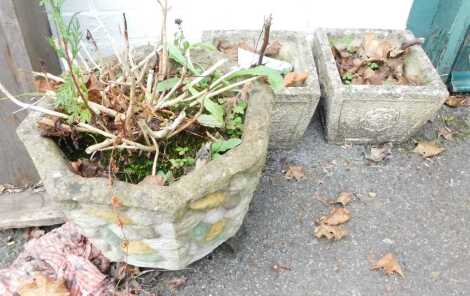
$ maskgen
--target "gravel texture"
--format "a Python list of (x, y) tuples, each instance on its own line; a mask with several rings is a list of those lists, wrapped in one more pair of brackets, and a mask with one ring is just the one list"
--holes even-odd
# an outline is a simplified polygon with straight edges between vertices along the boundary
[[(271, 295), (309, 296), (320, 295), (350, 296), (371, 295), (420, 295), (435, 296), (468, 295), (470, 267), (470, 195), (470, 141), (464, 136), (453, 142), (442, 142), (447, 150), (440, 156), (427, 161), (412, 152), (413, 141), (393, 148), (391, 159), (382, 164), (372, 165), (365, 160), (366, 146), (339, 146), (326, 144), (318, 120), (314, 120), (301, 143), (289, 152), (272, 152), (244, 225), (235, 237), (217, 249), (212, 254), (193, 264), (186, 270), (175, 272), (149, 273), (141, 278), (148, 292), (158, 291), (158, 296), (175, 295), (167, 286), (169, 280), (183, 276), (188, 278), (186, 285), (176, 291), (176, 295), (206, 296)], [(353, 216), (346, 226), (351, 234), (344, 239), (333, 242), (315, 239), (313, 235), (314, 220), (330, 210), (318, 197), (334, 198), (341, 191), (355, 192), (355, 200), (348, 206)], [(469, 133), (470, 109), (450, 109), (444, 107), (434, 122), (425, 126), (414, 139), (436, 139), (436, 130), (445, 122), (464, 133)], [(396, 253), (406, 277), (390, 276), (370, 270), (373, 262), (388, 252)], [(292, 164), (305, 166), (305, 179), (298, 181), (286, 180), (281, 170)], [(0, 245), (0, 259), (3, 266), (12, 260), (21, 242), (10, 246)], [(7, 236), (17, 235), (18, 231), (2, 231), (0, 235), (2, 245)], [(288, 269), (280, 272), (272, 270), (275, 263)]]

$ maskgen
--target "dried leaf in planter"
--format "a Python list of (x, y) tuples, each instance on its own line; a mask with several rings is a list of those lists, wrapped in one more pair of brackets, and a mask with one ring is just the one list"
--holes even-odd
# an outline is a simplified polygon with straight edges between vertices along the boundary
[(279, 55), (280, 50), (282, 46), (280, 42), (276, 40), (269, 44), (265, 51), (265, 56), (271, 57)]
[(389, 275), (395, 273), (399, 274), (400, 276), (404, 278), (404, 274), (398, 261), (395, 256), (391, 253), (387, 253), (387, 254), (383, 256), (380, 260), (376, 262), (372, 268), (372, 270), (378, 270), (383, 268), (384, 271), (386, 275)]
[(416, 147), (413, 151), (414, 152), (420, 154), (422, 157), (427, 158), (433, 157), (438, 155), (445, 151), (445, 149), (441, 147), (434, 141), (424, 141), (422, 142), (418, 142), (417, 146)]
[(176, 277), (168, 281), (167, 284), (168, 288), (173, 289), (171, 290), (176, 290), (186, 285), (188, 279), (187, 278), (183, 276), (184, 277)]
[(349, 210), (345, 208), (333, 208), (330, 212), (328, 216), (320, 218), (319, 222), (321, 223), (319, 224), (324, 224), (332, 226), (343, 224), (350, 220), (352, 216)]
[(347, 235), (347, 232), (342, 225), (337, 226), (333, 226), (324, 224), (320, 224), (319, 226), (315, 227), (314, 233), (316, 237), (320, 239), (320, 238), (324, 237), (329, 240), (339, 240), (343, 238), (343, 237)]
[(297, 181), (298, 181), (303, 178), (304, 178), (304, 167), (302, 166), (289, 166), (287, 170), (285, 175), (286, 179), (291, 180), (289, 179), (294, 179)]
[(35, 79), (33, 82), (35, 87), (38, 92), (46, 93), (48, 91), (55, 90), (56, 86), (57, 88), (58, 83), (52, 80), (40, 79)]
[(73, 171), (77, 174), (83, 177), (106, 177), (107, 175), (106, 171), (102, 165), (97, 161), (90, 160), (86, 159), (79, 159), (79, 160), (71, 162), (71, 166)]
[(36, 274), (33, 282), (25, 284), (18, 289), (17, 293), (21, 296), (69, 296), (70, 294), (68, 290), (65, 286), (64, 280), (53, 280), (46, 277), (41, 274)]
[(363, 46), (365, 53), (369, 58), (373, 59), (382, 60), (386, 59), (390, 51), (392, 50), (393, 46), (390, 41), (384, 39), (380, 39), (373, 33), (369, 33), (365, 35), (363, 42)]
[(287, 87), (298, 87), (304, 85), (306, 80), (308, 77), (308, 73), (306, 72), (288, 72), (284, 78), (284, 85)]
[(336, 200), (336, 203), (341, 204), (343, 206), (345, 206), (351, 202), (353, 197), (353, 193), (349, 192), (341, 192), (338, 196)]

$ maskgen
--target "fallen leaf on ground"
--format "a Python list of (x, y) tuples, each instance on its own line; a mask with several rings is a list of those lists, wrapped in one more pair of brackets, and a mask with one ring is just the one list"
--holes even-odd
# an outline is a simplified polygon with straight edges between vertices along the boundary
[(340, 204), (344, 206), (345, 206), (351, 202), (353, 197), (353, 193), (349, 192), (341, 192), (338, 196), (336, 200), (336, 203)]
[(468, 106), (470, 105), (470, 100), (468, 97), (464, 96), (449, 96), (445, 103), (448, 106), (454, 108)]
[(456, 132), (451, 130), (451, 129), (447, 127), (443, 127), (438, 129), (438, 135), (448, 141), (453, 141), (454, 139), (454, 135)]
[(53, 280), (46, 277), (40, 274), (36, 274), (33, 282), (27, 283), (22, 286), (17, 292), (21, 296), (69, 296), (70, 294), (65, 285), (63, 280)]
[(371, 146), (369, 152), (366, 156), (366, 159), (373, 162), (378, 163), (390, 158), (392, 151), (393, 144), (391, 143), (385, 143), (387, 144), (379, 145), (375, 145)]
[(333, 208), (330, 212), (328, 216), (320, 218), (319, 223), (320, 224), (324, 224), (332, 226), (343, 224), (350, 220), (352, 216), (349, 210), (345, 208)]
[(376, 262), (372, 268), (372, 270), (378, 270), (383, 268), (384, 271), (386, 275), (389, 275), (395, 273), (399, 274), (400, 276), (404, 278), (404, 274), (399, 263), (396, 258), (392, 253), (387, 253), (386, 255), (382, 257), (379, 261)]
[(440, 154), (445, 151), (445, 149), (441, 147), (434, 141), (425, 141), (421, 142), (418, 142), (416, 148), (412, 151), (419, 154), (424, 158), (428, 158), (439, 155)]
[(305, 84), (305, 82), (308, 77), (308, 73), (306, 72), (290, 72), (288, 73), (287, 73), (284, 79), (284, 85), (287, 87), (301, 86)]
[(179, 277), (175, 278), (174, 278), (168, 281), (167, 284), (168, 287), (173, 290), (176, 290), (184, 286), (187, 282), (187, 278), (185, 277)]
[(272, 266), (272, 270), (276, 272), (292, 271), (290, 267), (278, 264), (275, 264)]
[(316, 237), (320, 239), (320, 238), (324, 237), (329, 240), (339, 240), (343, 238), (343, 237), (347, 235), (347, 231), (345, 230), (343, 226), (339, 225), (340, 226), (334, 226), (323, 224), (318, 225), (320, 226), (315, 227), (314, 233)]
[(285, 175), (286, 179), (291, 180), (289, 179), (294, 179), (297, 181), (298, 181), (303, 178), (304, 178), (304, 167), (302, 166), (289, 166)]

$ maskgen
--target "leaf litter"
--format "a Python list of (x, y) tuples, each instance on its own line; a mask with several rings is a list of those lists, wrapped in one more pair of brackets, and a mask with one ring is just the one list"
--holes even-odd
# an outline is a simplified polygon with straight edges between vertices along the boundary
[(422, 141), (417, 143), (417, 145), (413, 151), (414, 152), (421, 155), (424, 158), (430, 158), (439, 155), (446, 150), (442, 147), (437, 144), (436, 141)]
[[(216, 46), (217, 50), (227, 55), (232, 61), (237, 62), (239, 57), (238, 56), (238, 48), (243, 49), (252, 53), (261, 54), (261, 50), (257, 50), (255, 44), (251, 45), (245, 40), (237, 42), (230, 42), (225, 39), (221, 39), (217, 41)], [(298, 72), (292, 71), (285, 74), (284, 79), (284, 87), (300, 87), (304, 85), (309, 76), (308, 72)], [(268, 46), (264, 52), (264, 56), (273, 58), (278, 59), (280, 52), (282, 48), (282, 44), (277, 40), (273, 40), (275, 41), (270, 42)]]
[(395, 273), (399, 275), (403, 278), (405, 277), (401, 267), (397, 259), (394, 254), (391, 253), (387, 253), (380, 259), (375, 263), (371, 269), (372, 270), (378, 270), (383, 269), (386, 275), (390, 275)]
[(351, 213), (345, 206), (351, 202), (353, 197), (353, 193), (349, 192), (340, 192), (336, 200), (325, 204), (339, 204), (343, 206), (343, 207), (332, 207), (329, 214), (327, 216), (323, 216), (316, 220), (315, 221), (316, 226), (314, 230), (314, 234), (317, 239), (324, 238), (328, 240), (339, 240), (346, 236), (348, 233), (343, 224), (347, 223), (352, 217)]
[(298, 181), (304, 178), (305, 176), (304, 166), (299, 166), (293, 165), (288, 167), (286, 172), (285, 175), (286, 179), (290, 180), (293, 179), (297, 181)]
[(350, 35), (331, 38), (332, 51), (338, 67), (343, 83), (348, 84), (356, 84), (381, 85), (385, 84), (400, 85), (419, 85), (423, 84), (420, 78), (420, 71), (415, 63), (408, 61), (411, 46), (422, 44), (422, 39), (417, 39), (409, 41), (401, 42), (392, 38), (383, 38), (379, 37), (374, 33), (368, 33), (361, 39)]

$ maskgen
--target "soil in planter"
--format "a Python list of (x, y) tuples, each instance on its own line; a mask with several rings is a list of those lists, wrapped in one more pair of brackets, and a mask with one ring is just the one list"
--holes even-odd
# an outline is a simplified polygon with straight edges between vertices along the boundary
[[(255, 44), (251, 45), (246, 41), (244, 40), (237, 43), (232, 43), (224, 39), (216, 40), (216, 49), (225, 54), (234, 62), (238, 62), (238, 50), (239, 48), (255, 53), (260, 54), (260, 50), (255, 49), (261, 44)], [(283, 78), (285, 87), (300, 87), (304, 86), (308, 76), (308, 72), (299, 72), (291, 71), (293, 72), (281, 73)], [(282, 60), (282, 57), (280, 57), (280, 52), (282, 48), (282, 43), (277, 40), (273, 40), (275, 41), (270, 42), (268, 46), (265, 51), (264, 56), (280, 60)]]
[(332, 49), (340, 75), (344, 84), (371, 85), (420, 85), (424, 84), (418, 62), (417, 63), (411, 55), (410, 48), (415, 45), (419, 45), (422, 41), (418, 39), (406, 42), (401, 42), (392, 38), (382, 38), (373, 33), (368, 33), (362, 38), (352, 35), (330, 37), (330, 41)]

